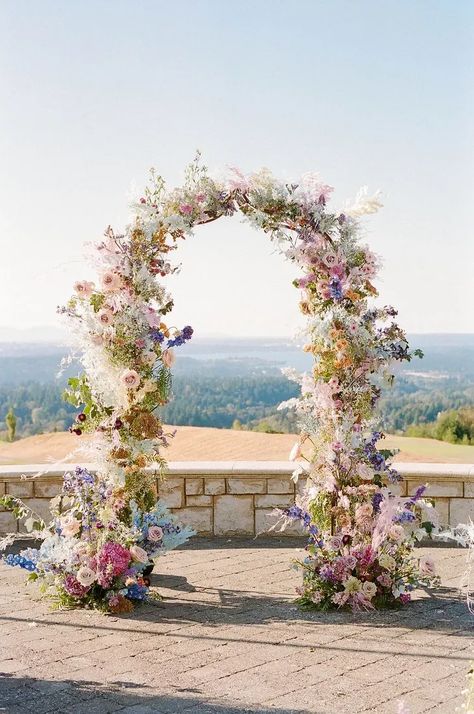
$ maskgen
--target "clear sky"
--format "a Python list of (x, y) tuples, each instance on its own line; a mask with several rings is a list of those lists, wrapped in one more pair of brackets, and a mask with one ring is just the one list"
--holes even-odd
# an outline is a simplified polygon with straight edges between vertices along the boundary
[[(474, 3), (469, 0), (241, 0), (237, 3), (223, 0), (2, 0), (0, 4), (0, 238), (1, 244), (0, 325), (26, 328), (55, 324), (55, 306), (67, 300), (74, 280), (91, 276), (82, 259), (84, 242), (98, 239), (109, 222), (118, 229), (127, 221), (129, 187), (143, 184), (152, 164), (173, 184), (180, 181), (183, 168), (199, 147), (210, 168), (239, 164), (245, 171), (265, 166), (285, 177), (316, 169), (336, 190), (334, 202), (339, 206), (363, 184), (384, 190), (385, 209), (367, 220), (368, 240), (386, 263), (379, 284), (382, 300), (400, 307), (400, 322), (411, 332), (474, 332), (472, 201), (474, 185), (473, 132)], [(193, 324), (198, 334), (291, 335), (297, 319), (297, 292), (290, 284), (295, 269), (273, 252), (269, 238), (226, 218), (200, 230), (181, 248), (182, 274), (173, 280), (176, 325)]]

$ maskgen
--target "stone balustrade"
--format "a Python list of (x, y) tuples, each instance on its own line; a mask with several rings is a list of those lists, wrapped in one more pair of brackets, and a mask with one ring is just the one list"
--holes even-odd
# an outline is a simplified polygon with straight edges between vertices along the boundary
[[(191, 525), (200, 535), (231, 536), (256, 535), (267, 530), (275, 521), (271, 514), (275, 508), (291, 505), (305, 482), (304, 477), (295, 485), (291, 479), (294, 464), (277, 461), (234, 462), (170, 462), (167, 479), (156, 481), (160, 497), (184, 523)], [(430, 483), (426, 495), (433, 499), (442, 525), (465, 523), (474, 518), (474, 465), (452, 464), (405, 463), (396, 465), (404, 479), (399, 486), (401, 495), (411, 495), (419, 485)], [(0, 466), (0, 494), (10, 494), (20, 498), (46, 520), (49, 516), (49, 500), (59, 493), (65, 467), (38, 465)], [(0, 509), (0, 533), (17, 531), (17, 524), (12, 514)], [(283, 533), (291, 536), (300, 533), (299, 526), (292, 526)], [(87, 465), (93, 471), (93, 465)], [(279, 531), (272, 532), (281, 535)]]

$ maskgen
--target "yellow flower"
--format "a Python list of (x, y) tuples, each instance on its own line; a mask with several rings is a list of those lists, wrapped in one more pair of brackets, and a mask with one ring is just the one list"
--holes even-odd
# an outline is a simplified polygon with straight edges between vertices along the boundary
[(348, 593), (352, 593), (360, 591), (362, 587), (362, 584), (360, 580), (353, 576), (351, 576), (344, 582), (344, 590)]

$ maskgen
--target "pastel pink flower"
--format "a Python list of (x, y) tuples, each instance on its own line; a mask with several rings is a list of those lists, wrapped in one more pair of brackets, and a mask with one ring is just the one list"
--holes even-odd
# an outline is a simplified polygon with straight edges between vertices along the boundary
[(81, 297), (85, 297), (86, 298), (91, 296), (94, 290), (95, 286), (93, 282), (85, 281), (79, 281), (74, 284), (74, 289), (77, 294)]
[(80, 528), (80, 522), (70, 514), (68, 514), (62, 518), (61, 518), (60, 522), (62, 534), (67, 537), (71, 537), (75, 535), (79, 532)]
[(144, 549), (137, 545), (132, 545), (130, 548), (130, 553), (134, 561), (142, 563), (147, 563), (149, 559), (147, 553)]
[(147, 537), (149, 541), (154, 542), (158, 542), (162, 540), (163, 536), (163, 529), (158, 526), (154, 525), (149, 527)]
[(102, 274), (101, 279), (101, 285), (104, 292), (115, 292), (123, 287), (123, 281), (120, 275), (111, 271), (107, 271)]
[(136, 370), (128, 369), (123, 372), (121, 376), (122, 383), (129, 389), (136, 389), (140, 384), (140, 376)]
[(175, 361), (175, 357), (174, 353), (172, 349), (167, 349), (162, 352), (161, 358), (163, 363), (167, 368), (171, 368)]
[(104, 326), (108, 326), (112, 324), (114, 319), (113, 312), (108, 308), (102, 308), (97, 314), (98, 319), (100, 323)]
[(187, 203), (185, 203), (180, 205), (179, 209), (182, 214), (187, 215), (188, 215), (192, 214), (193, 210), (193, 206)]
[(146, 319), (150, 327), (159, 327), (160, 323), (160, 315), (153, 308), (148, 306), (146, 309), (145, 314)]

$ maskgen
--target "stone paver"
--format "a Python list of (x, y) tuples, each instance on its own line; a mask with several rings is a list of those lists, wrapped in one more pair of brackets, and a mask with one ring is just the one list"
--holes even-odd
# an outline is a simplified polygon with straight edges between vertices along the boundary
[(302, 613), (291, 601), (300, 576), (291, 569), (291, 560), (299, 554), (300, 540), (195, 540), (161, 560), (153, 580), (165, 600), (155, 605), (147, 605), (128, 617), (105, 616), (91, 611), (54, 611), (39, 598), (35, 586), (24, 587), (24, 573), (0, 564), (0, 712), (46, 714), (50, 712), (69, 714), (157, 714), (187, 712), (195, 714), (294, 713), (330, 714), (349, 713), (396, 714), (399, 700), (406, 702), (412, 713), (453, 714), (460, 705), (472, 654), (472, 619), (456, 589), (465, 563), (465, 551), (447, 547), (431, 549), (443, 581), (437, 591), (417, 593), (416, 601), (405, 610), (353, 615), (349, 613)]

